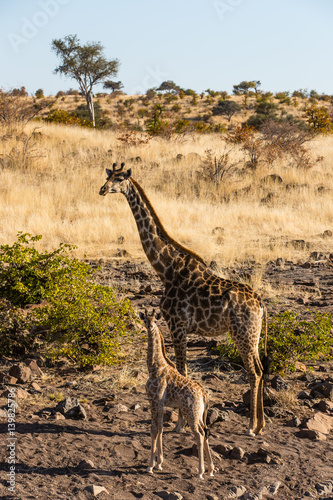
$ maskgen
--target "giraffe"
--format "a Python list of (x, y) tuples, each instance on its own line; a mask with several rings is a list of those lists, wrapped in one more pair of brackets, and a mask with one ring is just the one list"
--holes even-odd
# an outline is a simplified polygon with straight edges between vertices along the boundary
[(208, 395), (201, 384), (180, 374), (173, 363), (167, 358), (163, 337), (156, 323), (161, 316), (153, 311), (150, 315), (147, 311), (139, 313), (140, 319), (144, 321), (148, 335), (147, 364), (149, 376), (146, 386), (146, 390), (151, 410), (151, 456), (147, 472), (152, 473), (157, 460), (157, 469), (162, 471), (163, 455), (162, 443), (163, 423), (163, 410), (165, 405), (181, 409), (182, 418), (186, 420), (196, 439), (198, 448), (199, 466), (198, 478), (203, 479), (204, 469), (204, 452), (208, 463), (208, 474), (213, 477), (214, 467), (208, 443), (206, 424), (206, 418), (208, 407)]
[[(183, 246), (168, 235), (143, 189), (131, 176), (131, 169), (124, 171), (124, 162), (119, 169), (114, 162), (112, 169), (106, 169), (107, 180), (98, 193), (103, 196), (109, 193), (122, 193), (126, 198), (134, 216), (144, 251), (164, 286), (164, 290), (160, 302), (160, 309), (168, 325), (174, 346), (177, 370), (183, 375), (187, 375), (186, 360), (187, 333), (195, 333), (203, 336), (214, 337), (229, 332), (241, 356), (248, 375), (251, 393), (250, 398), (250, 420), (247, 433), (251, 436), (262, 433), (265, 424), (263, 404), (263, 367), (259, 357), (258, 347), (263, 317), (265, 321), (265, 361), (266, 357), (267, 331), (267, 316), (266, 309), (259, 295), (248, 285), (224, 279), (214, 274), (201, 257)], [(181, 430), (181, 417), (175, 429)]]

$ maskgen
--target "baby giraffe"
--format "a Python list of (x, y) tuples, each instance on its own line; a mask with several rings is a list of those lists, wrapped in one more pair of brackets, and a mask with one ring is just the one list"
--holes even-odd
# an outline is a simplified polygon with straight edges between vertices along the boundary
[(204, 468), (204, 451), (208, 465), (209, 476), (213, 476), (214, 467), (211, 456), (206, 433), (206, 418), (208, 407), (208, 394), (199, 383), (180, 374), (173, 363), (167, 358), (163, 337), (155, 321), (162, 316), (153, 312), (149, 315), (146, 311), (138, 315), (144, 321), (148, 334), (148, 341), (147, 362), (149, 374), (149, 378), (146, 384), (146, 391), (149, 399), (151, 411), (151, 454), (150, 461), (147, 471), (152, 474), (157, 459), (157, 469), (162, 471), (163, 453), (162, 448), (163, 414), (164, 405), (178, 408), (190, 427), (197, 441), (199, 461), (199, 473), (197, 477), (203, 480)]

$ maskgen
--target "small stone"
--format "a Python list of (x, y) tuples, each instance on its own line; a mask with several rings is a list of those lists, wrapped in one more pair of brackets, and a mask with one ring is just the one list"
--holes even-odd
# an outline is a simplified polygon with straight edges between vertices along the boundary
[(244, 449), (243, 449), (240, 447), (234, 447), (231, 451), (230, 456), (231, 458), (240, 460), (244, 457), (245, 453)]
[(29, 381), (31, 378), (32, 373), (29, 367), (22, 363), (18, 363), (20, 364), (14, 365), (12, 366), (9, 371), (9, 375), (10, 375), (16, 378), (18, 383), (22, 384)]
[(118, 413), (123, 412), (128, 412), (129, 410), (127, 406), (120, 404), (119, 404), (115, 406), (115, 408)]
[(243, 486), (232, 486), (227, 490), (230, 492), (227, 498), (238, 498), (245, 494), (246, 490), (247, 489)]
[(77, 467), (79, 469), (94, 469), (95, 467), (94, 463), (90, 460), (82, 460)]
[(312, 400), (313, 398), (309, 392), (307, 391), (302, 391), (297, 395), (297, 399), (304, 400)]
[(300, 362), (296, 361), (295, 363), (295, 367), (296, 371), (306, 372), (307, 370), (307, 369), (306, 365)]
[[(14, 391), (15, 398), (26, 399), (29, 397), (30, 397), (30, 395), (27, 391), (22, 389), (18, 387), (15, 387), (15, 393)], [(7, 389), (0, 395), (3, 397), (7, 398), (9, 394), (13, 394), (13, 392), (12, 392)]]
[(326, 435), (314, 430), (304, 429), (302, 429), (295, 435), (300, 438), (305, 438), (313, 440), (320, 440), (318, 441), (327, 440)]
[(164, 500), (182, 500), (183, 498), (183, 497), (180, 493), (176, 492), (162, 491), (158, 492), (154, 492), (154, 496), (155, 495), (163, 499)]
[(215, 409), (209, 409), (207, 413), (207, 425), (210, 426), (214, 423), (218, 421), (219, 417), (219, 412)]
[(31, 385), (31, 387), (35, 392), (40, 393), (42, 392), (42, 390), (38, 383), (36, 382), (32, 382)]
[(140, 404), (136, 404), (132, 405), (130, 409), (135, 411), (141, 408)]
[(54, 416), (54, 419), (57, 420), (66, 420), (66, 418), (62, 413), (58, 412), (56, 412)]
[(272, 388), (278, 391), (284, 390), (289, 388), (290, 386), (281, 376), (277, 375), (276, 376), (275, 375), (271, 381), (271, 384)]
[(333, 492), (333, 481), (327, 481), (325, 482), (316, 484), (315, 487), (317, 491), (320, 495), (327, 495)]
[(93, 494), (94, 497), (97, 497), (100, 493), (105, 492), (109, 495), (109, 493), (107, 489), (105, 487), (96, 485), (92, 485), (85, 488), (88, 491)]
[(24, 362), (30, 369), (33, 374), (37, 376), (41, 376), (42, 374), (42, 372), (40, 368), (35, 360), (35, 359), (30, 358), (26, 358), (24, 361)]
[(228, 457), (230, 454), (233, 448), (231, 445), (227, 444), (219, 444), (214, 447), (214, 449), (215, 451), (220, 454), (226, 457)]
[(321, 400), (317, 405), (316, 403), (315, 408), (324, 413), (328, 413), (333, 412), (333, 402), (324, 400)]
[(287, 424), (288, 425), (292, 427), (299, 427), (301, 425), (301, 421), (298, 417), (294, 415), (291, 420), (288, 421)]
[(0, 409), (0, 418), (3, 419), (7, 419), (8, 417), (7, 411), (4, 409)]

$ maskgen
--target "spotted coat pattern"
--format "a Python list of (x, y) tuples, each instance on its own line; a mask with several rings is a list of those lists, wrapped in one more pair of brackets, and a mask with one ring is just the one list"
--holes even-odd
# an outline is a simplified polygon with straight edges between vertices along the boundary
[(152, 440), (150, 461), (147, 471), (152, 473), (156, 463), (158, 469), (162, 470), (163, 454), (162, 443), (163, 421), (163, 410), (165, 406), (179, 408), (183, 417), (187, 422), (197, 442), (199, 461), (199, 478), (203, 478), (204, 468), (204, 452), (208, 463), (209, 476), (213, 476), (214, 468), (205, 431), (206, 427), (206, 418), (208, 407), (208, 395), (201, 384), (180, 374), (173, 363), (169, 360), (166, 354), (163, 337), (155, 321), (155, 313), (150, 314), (144, 313), (139, 314), (146, 326), (148, 335), (147, 362), (149, 378), (145, 386), (151, 409), (151, 436)]
[[(250, 421), (248, 431), (249, 435), (260, 434), (265, 426), (263, 403), (263, 370), (258, 351), (258, 347), (264, 314), (267, 326), (265, 307), (260, 297), (250, 286), (221, 278), (213, 273), (206, 265), (201, 257), (183, 246), (168, 235), (142, 188), (131, 176), (131, 170), (123, 172), (124, 164), (117, 170), (115, 163), (112, 170), (107, 169), (107, 180), (100, 190), (100, 194), (104, 196), (108, 193), (121, 193), (125, 195), (134, 216), (145, 253), (164, 285), (164, 290), (160, 304), (161, 311), (169, 326), (175, 351), (177, 369), (182, 374), (187, 375), (186, 356), (187, 334), (194, 333), (205, 336), (218, 336), (229, 332), (241, 356), (248, 375), (251, 390), (250, 405)], [(266, 326), (265, 345), (267, 337), (267, 328)]]

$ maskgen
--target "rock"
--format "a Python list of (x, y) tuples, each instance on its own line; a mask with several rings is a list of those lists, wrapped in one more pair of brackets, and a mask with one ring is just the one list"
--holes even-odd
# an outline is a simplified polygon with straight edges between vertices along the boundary
[(325, 230), (322, 235), (322, 238), (326, 239), (331, 238), (332, 238), (333, 234), (331, 230)]
[(233, 448), (231, 445), (227, 444), (219, 444), (214, 447), (214, 449), (215, 451), (220, 454), (226, 457), (228, 457), (230, 454)]
[(207, 413), (207, 425), (210, 426), (214, 423), (218, 421), (219, 419), (219, 412), (215, 409), (210, 408)]
[(59, 402), (55, 409), (57, 411), (64, 415), (66, 418), (75, 419), (80, 419), (87, 420), (87, 416), (85, 410), (77, 398), (66, 398)]
[(272, 496), (276, 495), (277, 492), (281, 485), (281, 481), (277, 481), (272, 484), (273, 485), (265, 486), (260, 490), (260, 492), (261, 494), (267, 496), (273, 495)]
[(96, 485), (92, 485), (85, 488), (85, 490), (86, 490), (93, 494), (94, 497), (97, 497), (100, 493), (104, 492), (109, 495), (109, 493), (107, 489), (105, 487)]
[(118, 457), (124, 459), (128, 463), (136, 458), (136, 453), (133, 447), (127, 445), (121, 444), (115, 446), (114, 450), (116, 454)]
[(38, 383), (36, 382), (32, 382), (31, 385), (31, 387), (35, 392), (40, 393), (42, 392), (42, 390)]
[(243, 449), (240, 447), (235, 447), (231, 449), (230, 456), (231, 458), (240, 460), (244, 457), (245, 453), (244, 449)]
[(26, 358), (24, 361), (24, 362), (30, 369), (33, 375), (40, 376), (42, 375), (42, 371), (38, 365), (35, 359), (30, 358)]
[(232, 486), (227, 490), (231, 493), (229, 493), (227, 498), (238, 498), (245, 494), (246, 490), (245, 486)]
[(84, 407), (80, 404), (79, 405), (72, 408), (65, 413), (65, 417), (70, 419), (81, 420), (87, 420), (87, 415)]
[(301, 423), (301, 421), (298, 417), (294, 415), (291, 420), (290, 419), (287, 423), (288, 426), (293, 427), (300, 427)]
[(32, 373), (29, 367), (22, 363), (21, 363), (14, 365), (10, 368), (9, 373), (9, 375), (16, 378), (18, 383), (21, 384), (25, 383), (31, 380)]
[(327, 495), (333, 492), (333, 481), (327, 481), (325, 482), (316, 484), (315, 487), (319, 495)]
[(277, 375), (276, 376), (275, 375), (271, 381), (271, 384), (272, 388), (278, 391), (284, 390), (289, 388), (290, 386), (281, 376)]
[(81, 470), (84, 469), (94, 469), (95, 467), (94, 463), (90, 460), (85, 460), (81, 461), (77, 467), (77, 468)]
[(74, 407), (78, 406), (80, 404), (78, 399), (76, 398), (72, 398), (68, 397), (58, 403), (55, 409), (55, 410), (60, 412), (60, 413), (64, 414), (68, 411)]
[[(15, 387), (15, 398), (26, 399), (29, 397), (30, 397), (30, 395), (27, 391), (22, 389), (19, 387)], [(10, 393), (12, 394), (12, 392), (7, 389), (0, 395), (3, 397), (7, 398)]]
[(66, 418), (62, 413), (58, 412), (57, 411), (54, 415), (54, 419), (57, 420), (66, 420)]
[(296, 434), (297, 437), (301, 438), (305, 438), (313, 440), (327, 440), (326, 435), (314, 430), (304, 429), (303, 429), (296, 433)]
[(313, 417), (306, 421), (305, 425), (306, 429), (312, 430), (324, 434), (328, 435), (333, 427), (333, 417), (317, 412)]
[(154, 492), (154, 496), (155, 495), (163, 499), (164, 500), (182, 500), (183, 498), (183, 497), (180, 493), (176, 492), (162, 491), (158, 492)]
[(0, 384), (2, 384), (15, 385), (17, 382), (17, 378), (14, 377), (7, 374), (3, 372), (0, 372)]
[(127, 412), (129, 411), (128, 407), (122, 404), (118, 404), (116, 405), (115, 406), (116, 412), (120, 413), (123, 412)]
[(140, 404), (136, 404), (132, 405), (130, 409), (135, 411), (141, 408)]
[(324, 400), (322, 400), (313, 407), (324, 413), (328, 413), (333, 412), (333, 402)]
[(313, 398), (309, 392), (304, 390), (299, 393), (298, 392), (297, 399), (302, 400), (312, 400)]
[(327, 398), (333, 401), (333, 383), (327, 380), (322, 383), (317, 384), (313, 386), (311, 390), (311, 394), (313, 397), (317, 397), (321, 395), (325, 398)]
[(8, 417), (7, 411), (4, 409), (0, 409), (0, 419), (7, 419)]

